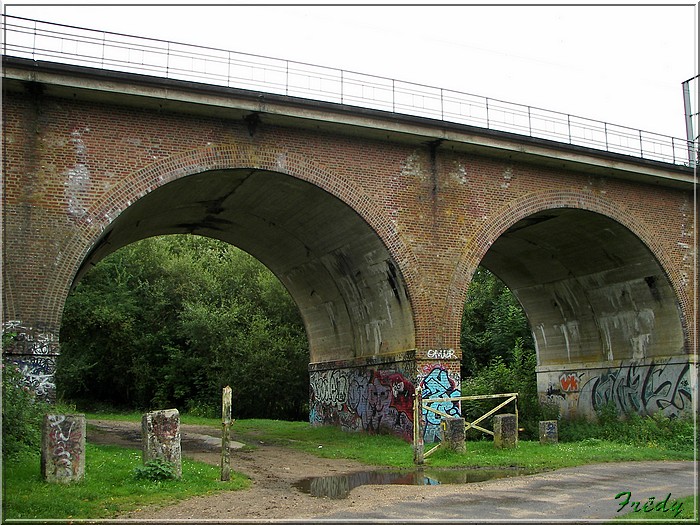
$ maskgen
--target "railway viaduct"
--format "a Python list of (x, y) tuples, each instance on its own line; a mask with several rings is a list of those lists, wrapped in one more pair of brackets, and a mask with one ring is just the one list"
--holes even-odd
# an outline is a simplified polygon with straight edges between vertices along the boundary
[[(693, 168), (515, 134), (378, 110), (171, 79), (5, 56), (3, 64), (3, 329), (20, 334), (6, 352), (41, 393), (51, 394), (63, 305), (73, 285), (100, 259), (129, 243), (155, 235), (186, 233), (218, 238), (244, 249), (269, 267), (294, 297), (304, 321), (310, 345), (311, 420), (358, 430), (390, 430), (410, 437), (412, 395), (418, 383), (432, 397), (458, 396), (460, 386), (460, 323), (470, 277), (480, 264), (492, 271), (514, 292), (526, 312), (536, 344), (538, 388), (541, 399), (557, 403), (565, 414), (588, 414), (610, 399), (626, 410), (672, 414), (690, 412), (697, 396), (696, 221)], [(459, 404), (442, 407), (457, 415)]]

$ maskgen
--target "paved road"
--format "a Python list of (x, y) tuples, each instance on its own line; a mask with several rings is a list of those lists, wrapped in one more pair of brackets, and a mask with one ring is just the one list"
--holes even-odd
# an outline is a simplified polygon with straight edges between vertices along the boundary
[[(641, 501), (642, 505), (653, 496), (656, 503), (661, 502), (671, 493), (667, 508), (671, 507), (676, 497), (682, 497), (697, 493), (696, 480), (696, 466), (694, 462), (681, 461), (677, 462), (640, 462), (596, 464), (562, 469), (552, 472), (459, 486), (442, 486), (438, 492), (400, 501), (389, 501), (370, 510), (343, 510), (323, 516), (323, 519), (346, 520), (388, 520), (394, 523), (410, 520), (434, 520), (453, 523), (460, 520), (495, 520), (509, 522), (517, 520), (531, 520), (538, 523), (549, 521), (577, 521), (613, 518), (630, 510), (630, 503), (621, 512), (617, 512), (627, 495), (614, 499), (619, 492), (631, 491), (630, 502)], [(355, 500), (362, 501), (362, 493), (355, 493)], [(369, 487), (358, 487), (357, 491), (373, 489)], [(672, 519), (672, 511), (668, 511), (668, 519)], [(422, 487), (427, 490), (434, 487)]]

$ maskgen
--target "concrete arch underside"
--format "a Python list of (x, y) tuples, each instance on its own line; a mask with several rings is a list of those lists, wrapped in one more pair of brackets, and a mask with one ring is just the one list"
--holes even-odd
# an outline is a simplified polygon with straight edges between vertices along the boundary
[(245, 250), (266, 265), (283, 283), (298, 305), (307, 330), (312, 363), (353, 359), (408, 351), (415, 347), (412, 309), (407, 290), (399, 268), (378, 235), (359, 214), (341, 200), (315, 185), (289, 175), (263, 169), (240, 168), (209, 170), (175, 179), (142, 196), (125, 209), (109, 224), (85, 259), (77, 275), (76, 280), (93, 264), (118, 248), (147, 237), (166, 234), (194, 234), (216, 238)]
[(580, 207), (559, 206), (550, 208), (529, 213), (513, 214), (504, 231), (484, 244), (485, 250), (480, 263), (500, 278), (518, 298), (528, 318), (536, 348), (538, 363), (538, 389), (541, 400), (558, 405), (564, 414), (591, 416), (605, 404), (612, 402), (623, 412), (651, 413), (661, 411), (669, 415), (691, 412), (696, 385), (693, 379), (697, 364), (689, 360), (690, 347), (683, 310), (677, 294), (662, 264), (645, 242), (626, 225), (605, 214)]

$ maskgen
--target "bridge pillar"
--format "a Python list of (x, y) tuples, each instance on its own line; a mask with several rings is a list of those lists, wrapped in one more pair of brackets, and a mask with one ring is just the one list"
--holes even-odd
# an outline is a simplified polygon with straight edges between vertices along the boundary
[[(454, 349), (430, 349), (420, 352), (416, 364), (418, 372), (418, 382), (421, 386), (423, 399), (461, 397), (461, 358)], [(424, 441), (430, 443), (442, 440), (442, 416), (423, 408), (422, 413), (423, 417)], [(440, 401), (442, 402), (431, 403), (430, 407), (456, 418), (461, 417), (461, 405), (459, 401)]]
[[(460, 358), (453, 349), (434, 349), (425, 351), (410, 351), (387, 356), (376, 356), (340, 361), (313, 363), (309, 366), (310, 378), (310, 420), (312, 424), (326, 424), (335, 425), (349, 431), (385, 432), (397, 434), (409, 441), (413, 438), (413, 397), (417, 385), (421, 385), (423, 398), (442, 398), (459, 397), (461, 391)], [(441, 440), (442, 417), (424, 409), (422, 415), (424, 422), (424, 440), (429, 443)], [(460, 417), (460, 401), (432, 403), (432, 407), (453, 417)]]

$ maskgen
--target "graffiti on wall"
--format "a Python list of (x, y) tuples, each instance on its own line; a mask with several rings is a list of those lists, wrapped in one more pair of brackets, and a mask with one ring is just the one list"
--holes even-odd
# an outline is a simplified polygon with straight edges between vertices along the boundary
[[(422, 389), (422, 399), (449, 398), (461, 397), (460, 379), (451, 373), (441, 364), (431, 364), (424, 367), (420, 384)], [(441, 428), (442, 416), (423, 408), (424, 428), (424, 442), (429, 443), (441, 441)], [(460, 417), (460, 401), (442, 401), (429, 404), (431, 408), (447, 414), (452, 417)]]
[(676, 416), (692, 410), (692, 387), (690, 383), (690, 366), (688, 362), (668, 362), (634, 365), (598, 370), (588, 370), (584, 372), (569, 372), (561, 374), (557, 382), (550, 382), (545, 392), (547, 401), (556, 403), (561, 407), (586, 415), (592, 415), (608, 403), (614, 403), (620, 413), (637, 413), (644, 416), (660, 411), (669, 416)]
[(387, 432), (397, 434), (408, 440), (412, 438), (413, 419), (412, 415), (414, 384), (400, 370), (377, 370), (369, 368), (355, 368), (311, 372), (310, 377), (311, 394), (310, 409), (310, 419), (312, 423), (337, 425), (347, 431)]
[(55, 334), (49, 331), (38, 328), (33, 329), (24, 325), (18, 320), (14, 320), (3, 323), (2, 329), (3, 334), (12, 334), (12, 338), (3, 349), (3, 353), (29, 355), (57, 355), (59, 348), (58, 338)]
[[(9, 363), (14, 364), (24, 376), (24, 385), (34, 391), (39, 398), (53, 400), (55, 396), (55, 387), (54, 376), (56, 368), (56, 359), (58, 355), (58, 340), (54, 333), (40, 329), (33, 329), (24, 325), (19, 319), (3, 323), (2, 328), (3, 336), (3, 357)], [(11, 336), (5, 341), (7, 335)]]

